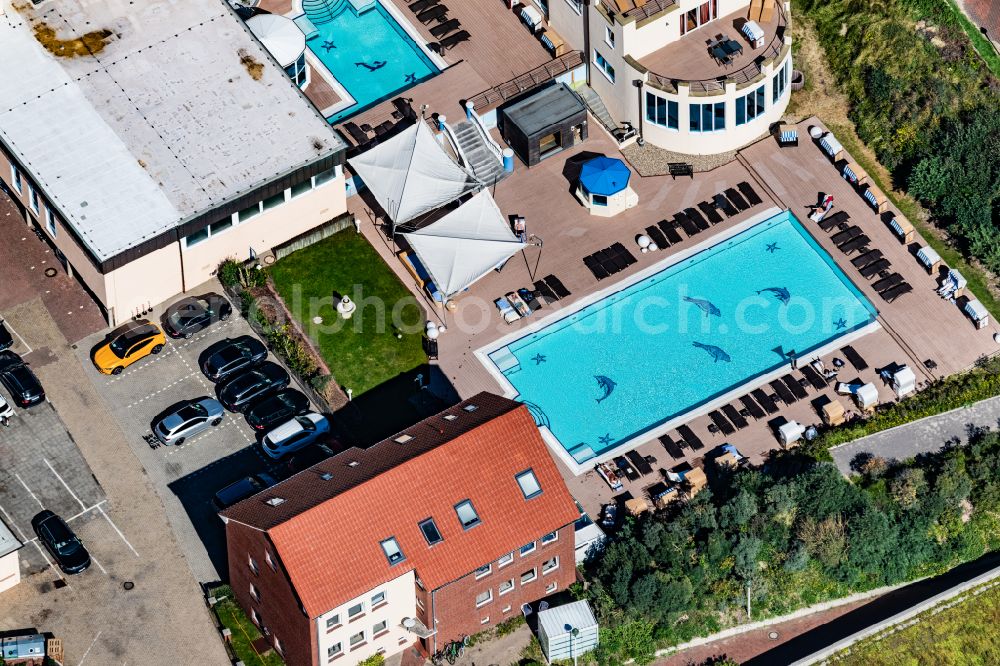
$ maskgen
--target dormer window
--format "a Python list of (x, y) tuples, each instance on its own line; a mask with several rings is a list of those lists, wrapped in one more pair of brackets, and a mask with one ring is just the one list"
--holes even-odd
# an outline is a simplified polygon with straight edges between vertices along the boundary
[(391, 537), (381, 542), (382, 548), (390, 564), (393, 565), (403, 561), (405, 558), (395, 538)]
[(531, 468), (514, 476), (525, 498), (530, 499), (541, 494), (542, 490), (536, 476)]

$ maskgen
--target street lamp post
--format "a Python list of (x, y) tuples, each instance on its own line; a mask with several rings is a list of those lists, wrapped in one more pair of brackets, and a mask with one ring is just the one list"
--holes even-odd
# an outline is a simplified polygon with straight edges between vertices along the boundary
[(569, 624), (564, 625), (564, 629), (570, 631), (570, 655), (573, 660), (575, 666), (577, 666), (577, 658), (573, 648), (573, 642), (574, 638), (578, 637), (579, 633), (579, 629)]

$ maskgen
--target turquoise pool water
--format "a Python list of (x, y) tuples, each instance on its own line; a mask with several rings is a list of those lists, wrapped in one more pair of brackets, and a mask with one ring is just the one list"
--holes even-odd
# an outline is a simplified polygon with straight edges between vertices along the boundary
[(311, 8), (307, 5), (306, 14), (317, 28), (317, 33), (309, 37), (307, 45), (334, 77), (356, 100), (355, 104), (340, 111), (327, 120), (332, 123), (339, 121), (439, 73), (438, 69), (380, 2), (376, 1), (358, 14), (348, 0), (330, 0), (325, 4)]
[(793, 351), (800, 360), (834, 340), (871, 324), (878, 312), (791, 214), (785, 211), (696, 254), (487, 353), (483, 359), (504, 376), (541, 425), (546, 426), (577, 462), (583, 462), (789, 363), (785, 354)]

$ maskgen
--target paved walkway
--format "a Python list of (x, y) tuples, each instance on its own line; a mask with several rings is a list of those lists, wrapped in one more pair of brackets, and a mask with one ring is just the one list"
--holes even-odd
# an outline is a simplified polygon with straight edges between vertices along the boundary
[(921, 453), (935, 452), (941, 449), (946, 442), (956, 440), (963, 444), (967, 443), (969, 429), (973, 426), (996, 428), (1000, 422), (1000, 397), (994, 397), (965, 408), (958, 409), (874, 434), (831, 449), (830, 453), (841, 472), (848, 476), (853, 473), (849, 464), (859, 453), (871, 453), (890, 460), (905, 460)]

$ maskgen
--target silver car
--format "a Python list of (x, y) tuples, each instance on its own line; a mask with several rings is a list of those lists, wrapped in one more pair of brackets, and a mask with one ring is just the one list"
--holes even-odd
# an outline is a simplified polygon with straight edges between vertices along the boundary
[(222, 421), (225, 415), (224, 407), (216, 400), (208, 397), (201, 397), (186, 402), (172, 412), (164, 416), (153, 425), (153, 431), (156, 437), (165, 445), (181, 445), (185, 440), (198, 434), (210, 427), (218, 426)]

